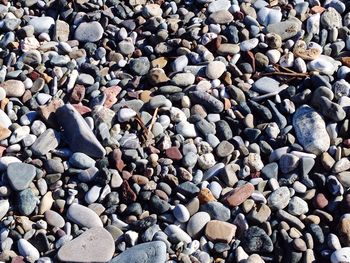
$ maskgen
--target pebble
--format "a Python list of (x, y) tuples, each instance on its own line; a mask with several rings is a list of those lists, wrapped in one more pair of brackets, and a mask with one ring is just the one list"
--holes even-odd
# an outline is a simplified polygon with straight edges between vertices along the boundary
[(226, 68), (225, 64), (223, 62), (219, 61), (213, 61), (209, 63), (206, 68), (206, 76), (210, 79), (217, 79), (221, 77), (221, 75), (225, 72)]
[(145, 262), (150, 263), (152, 262), (157, 263), (166, 262), (166, 252), (167, 248), (165, 243), (161, 241), (153, 241), (145, 243), (136, 245), (128, 249), (110, 261), (112, 263), (126, 263), (131, 261), (135, 262)]
[(266, 94), (267, 93), (271, 93), (278, 92), (281, 90), (279, 82), (269, 77), (263, 77), (261, 78), (255, 82), (254, 83), (252, 87), (253, 89), (254, 90), (260, 93)]
[(25, 258), (27, 258), (33, 261), (35, 261), (39, 259), (40, 257), (39, 251), (29, 242), (26, 240), (22, 238), (18, 240), (17, 244), (20, 255), (21, 255)]
[(92, 210), (82, 205), (78, 204), (71, 204), (67, 211), (67, 218), (73, 222), (79, 225), (89, 228), (97, 227), (101, 227), (103, 226), (102, 222), (96, 213)]
[(331, 254), (331, 258), (330, 258), (332, 263), (336, 263), (349, 262), (350, 248), (350, 247), (343, 247), (345, 248), (341, 248), (335, 251)]
[(196, 238), (199, 235), (206, 225), (210, 220), (210, 216), (208, 213), (204, 212), (198, 212), (192, 216), (188, 222), (187, 226), (186, 231), (192, 238)]
[(94, 22), (81, 22), (75, 30), (74, 36), (78, 41), (87, 42), (94, 42), (98, 41), (102, 38), (104, 30), (100, 23), (96, 21), (92, 21)]
[(108, 231), (101, 227), (94, 227), (90, 228), (76, 238), (64, 244), (59, 250), (57, 255), (59, 260), (63, 261), (86, 262), (106, 262), (112, 259), (115, 249), (114, 240), (112, 236)]
[(25, 86), (24, 86), (23, 82), (16, 80), (8, 80), (1, 84), (0, 84), (3, 89), (5, 90), (6, 94), (6, 96), (11, 97), (20, 97), (24, 94), (25, 90)]
[(58, 120), (60, 124), (64, 130), (64, 134), (68, 140), (69, 148), (74, 152), (81, 152), (92, 157), (101, 157), (105, 155), (105, 150), (92, 132), (83, 118), (77, 111), (74, 107), (69, 104), (67, 104), (57, 109), (56, 114)]
[(237, 227), (234, 225), (226, 222), (222, 222), (217, 220), (212, 220), (207, 223), (205, 230), (205, 234), (208, 239), (213, 242), (223, 242), (228, 243), (234, 238), (236, 231)]
[(330, 139), (326, 130), (325, 123), (322, 117), (312, 108), (308, 106), (304, 105), (295, 112), (293, 119), (293, 126), (296, 131), (296, 133), (298, 140), (304, 148), (307, 151), (314, 154), (319, 155), (323, 152), (327, 151), (330, 146)]
[(7, 173), (6, 173), (12, 188), (16, 191), (21, 191), (27, 189), (32, 181), (36, 175), (36, 170), (34, 166), (29, 164), (15, 162), (8, 165), (7, 169)]

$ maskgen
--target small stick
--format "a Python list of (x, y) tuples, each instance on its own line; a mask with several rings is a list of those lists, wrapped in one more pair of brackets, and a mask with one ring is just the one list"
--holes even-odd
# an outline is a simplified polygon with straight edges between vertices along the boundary
[(299, 77), (307, 77), (310, 75), (307, 73), (299, 73), (283, 72), (271, 72), (269, 73), (261, 73), (261, 76), (274, 76), (274, 75), (278, 76), (282, 76)]
[(159, 108), (157, 107), (154, 112), (151, 122), (148, 129), (148, 132), (151, 131), (154, 124), (156, 120), (156, 118), (158, 111)]

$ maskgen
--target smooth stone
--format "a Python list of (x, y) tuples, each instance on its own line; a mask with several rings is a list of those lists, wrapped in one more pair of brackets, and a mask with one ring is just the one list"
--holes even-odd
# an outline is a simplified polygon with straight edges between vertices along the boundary
[(85, 232), (74, 239), (64, 244), (59, 250), (57, 255), (59, 260), (65, 262), (106, 262), (112, 259), (115, 249), (114, 240), (112, 236), (108, 231), (101, 227), (94, 227), (85, 231)]
[(210, 220), (210, 216), (208, 213), (204, 212), (198, 212), (192, 216), (188, 222), (187, 226), (186, 231), (192, 238), (195, 238), (199, 235), (206, 225)]
[(0, 110), (0, 125), (5, 128), (8, 128), (12, 123), (10, 119), (6, 113), (4, 111)]
[(103, 225), (101, 220), (97, 214), (92, 210), (82, 205), (73, 203), (68, 209), (67, 212), (67, 216), (68, 220), (72, 221), (77, 224), (81, 226), (89, 228), (98, 227), (102, 227)]
[(192, 239), (187, 233), (178, 226), (173, 224), (174, 225), (169, 225), (165, 228), (164, 233), (168, 236), (169, 240), (174, 241), (174, 243), (183, 242), (188, 244), (191, 243)]
[(212, 13), (223, 10), (228, 10), (230, 7), (231, 6), (231, 2), (228, 0), (217, 0), (212, 2), (208, 5), (208, 9), (207, 9), (209, 13)]
[(288, 21), (278, 22), (280, 23), (271, 24), (267, 26), (267, 30), (269, 33), (273, 33), (277, 34), (282, 38), (280, 39), (285, 40), (294, 37), (301, 29), (301, 23), (299, 23), (293, 20), (286, 20)]
[(0, 85), (6, 92), (6, 96), (9, 97), (20, 97), (24, 94), (25, 90), (25, 87), (22, 81), (16, 80), (8, 80), (1, 84)]
[(210, 61), (206, 68), (206, 76), (210, 79), (216, 79), (220, 78), (223, 73), (224, 73), (226, 69), (226, 65), (222, 62), (220, 61)]
[(56, 114), (57, 120), (64, 130), (63, 132), (70, 148), (74, 152), (81, 152), (86, 154), (92, 157), (100, 158), (104, 156), (106, 152), (105, 150), (91, 130), (84, 119), (76, 109), (70, 104), (66, 104), (57, 109)]
[(263, 94), (277, 92), (281, 91), (280, 83), (274, 79), (273, 79), (269, 77), (263, 77), (261, 78), (260, 78), (256, 81), (253, 83), (252, 88), (253, 90)]
[(273, 210), (277, 210), (285, 208), (288, 204), (290, 200), (290, 192), (288, 188), (289, 187), (282, 186), (271, 193), (267, 199), (269, 207)]
[(323, 152), (327, 151), (330, 146), (330, 139), (326, 129), (325, 123), (322, 117), (312, 108), (306, 105), (303, 105), (296, 111), (293, 117), (293, 128), (295, 129), (298, 141), (303, 147), (307, 151), (314, 154), (319, 155)]
[(172, 78), (172, 82), (176, 85), (181, 87), (185, 87), (194, 84), (195, 80), (195, 76), (191, 73), (190, 73), (184, 72), (186, 73), (178, 73)]
[(30, 184), (36, 175), (36, 169), (33, 165), (24, 163), (12, 163), (8, 165), (7, 170), (7, 176), (9, 180), (10, 184), (14, 190), (19, 191), (21, 191), (28, 188)]
[(148, 58), (146, 57), (138, 57), (140, 58), (131, 59), (129, 63), (129, 66), (133, 73), (137, 75), (142, 76), (147, 74), (150, 68), (150, 62)]
[(39, 251), (38, 251), (36, 247), (34, 247), (31, 243), (26, 240), (21, 238), (22, 239), (19, 239), (17, 243), (19, 254), (26, 258), (29, 258), (34, 261), (38, 260), (40, 257)]
[(223, 205), (222, 203), (214, 201), (212, 201), (205, 204), (201, 205), (200, 210), (209, 214), (212, 220), (227, 221), (230, 219), (230, 215), (231, 215), (230, 209)]
[(165, 243), (161, 241), (154, 241), (136, 245), (128, 249), (120, 254), (116, 257), (112, 259), (109, 263), (141, 263), (139, 262), (146, 263), (162, 263), (166, 262), (166, 257), (167, 248)]
[(40, 135), (31, 147), (33, 154), (38, 156), (45, 155), (51, 151), (55, 149), (56, 149), (60, 142), (60, 137), (61, 137), (59, 133), (53, 129), (48, 129)]
[(244, 52), (246, 52), (253, 49), (258, 45), (259, 41), (257, 38), (251, 38), (253, 39), (246, 40), (241, 42), (240, 45), (240, 50)]
[(172, 212), (174, 212), (173, 213), (175, 217), (179, 222), (183, 223), (188, 221), (190, 217), (190, 213), (189, 212), (185, 206), (181, 204), (177, 204), (179, 205), (176, 205)]
[(281, 21), (282, 17), (282, 13), (280, 10), (276, 9), (271, 9), (266, 7), (262, 7), (258, 12), (257, 15), (257, 19), (259, 23), (265, 26), (267, 26), (271, 24), (277, 24)]
[(201, 91), (192, 91), (194, 92), (190, 92), (189, 95), (190, 99), (193, 100), (194, 103), (196, 103), (200, 104), (205, 107), (208, 112), (217, 113), (219, 113), (223, 111), (224, 109), (224, 104), (219, 100), (214, 97), (208, 93)]
[(63, 217), (58, 213), (52, 210), (48, 210), (44, 212), (45, 219), (49, 225), (60, 228), (64, 227), (65, 223), (65, 221)]
[(237, 227), (234, 225), (230, 223), (216, 220), (212, 220), (207, 223), (205, 231), (205, 235), (210, 241), (215, 242), (223, 242), (228, 243), (234, 238), (236, 231)]
[(33, 192), (29, 187), (28, 189), (18, 192), (18, 209), (21, 214), (24, 215), (28, 216), (29, 215), (35, 210), (36, 206), (36, 198)]
[(221, 11), (212, 12), (214, 13), (210, 14), (208, 18), (211, 23), (216, 24), (225, 24), (230, 23), (233, 19), (233, 15), (227, 10), (219, 10)]
[(5, 216), (7, 213), (9, 209), (10, 205), (9, 201), (5, 199), (1, 200), (0, 201), (0, 220), (5, 217)]
[(197, 136), (197, 135), (194, 124), (190, 123), (186, 121), (180, 121), (176, 126), (176, 132), (180, 134), (186, 138), (193, 138)]
[(86, 22), (80, 23), (78, 27), (75, 29), (74, 38), (79, 41), (86, 42), (95, 42), (99, 41), (102, 37), (104, 32), (104, 30), (100, 23), (96, 21), (92, 21), (94, 22)]
[(34, 33), (40, 35), (38, 34), (45, 33), (49, 33), (50, 29), (55, 25), (55, 20), (51, 17), (47, 16), (44, 16), (40, 17), (33, 17), (28, 23), (28, 25), (30, 25), (34, 27)]
[(289, 202), (288, 207), (288, 212), (293, 215), (295, 216), (299, 216), (307, 213), (309, 210), (307, 202), (297, 196), (293, 196)]
[(94, 159), (85, 154), (80, 152), (75, 152), (77, 153), (73, 153), (73, 154), (69, 159), (69, 163), (74, 167), (81, 169), (87, 169), (93, 167), (95, 164), (96, 163)]
[(334, 251), (331, 255), (331, 259), (330, 257), (331, 263), (350, 263), (350, 247), (344, 247)]
[(7, 168), (9, 164), (14, 163), (21, 163), (21, 160), (16, 157), (12, 156), (2, 156), (4, 157), (0, 157), (0, 171), (5, 171)]

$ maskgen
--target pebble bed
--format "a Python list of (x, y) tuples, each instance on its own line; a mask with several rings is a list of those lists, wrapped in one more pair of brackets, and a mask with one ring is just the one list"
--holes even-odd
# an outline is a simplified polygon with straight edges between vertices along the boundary
[(350, 263), (350, 83), (350, 1), (341, 0), (19, 0), (0, 0), (0, 262), (27, 262), (196, 263), (298, 263)]

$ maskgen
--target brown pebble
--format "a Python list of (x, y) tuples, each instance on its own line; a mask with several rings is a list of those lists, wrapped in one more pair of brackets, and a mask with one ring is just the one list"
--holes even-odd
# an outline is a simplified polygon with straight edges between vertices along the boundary
[(236, 225), (229, 223), (217, 220), (212, 220), (207, 223), (205, 231), (205, 234), (208, 239), (213, 242), (224, 242), (229, 243), (234, 237), (237, 229)]
[(166, 156), (171, 159), (174, 160), (181, 160), (183, 156), (182, 155), (180, 151), (179, 152), (179, 148), (175, 147), (172, 147), (168, 148), (165, 152)]
[(329, 203), (327, 198), (326, 197), (323, 193), (319, 193), (315, 196), (314, 201), (314, 203), (315, 207), (321, 209), (325, 208), (328, 204)]
[(225, 196), (225, 200), (228, 204), (230, 206), (235, 207), (233, 206), (238, 206), (248, 199), (254, 191), (254, 186), (250, 183), (248, 183), (244, 185), (236, 188), (232, 190)]
[(216, 199), (213, 195), (209, 189), (205, 188), (204, 188), (199, 192), (198, 197), (198, 198), (201, 204), (204, 204), (212, 201), (216, 201)]

